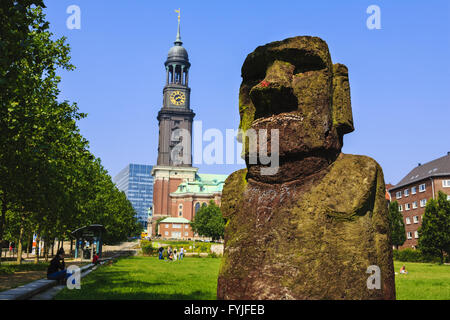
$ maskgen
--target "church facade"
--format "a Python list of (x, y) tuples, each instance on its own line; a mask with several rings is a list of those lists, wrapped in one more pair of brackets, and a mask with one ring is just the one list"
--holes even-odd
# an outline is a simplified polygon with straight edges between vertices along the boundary
[[(196, 212), (203, 206), (207, 205), (211, 199), (220, 206), (221, 193), (227, 175), (198, 174), (198, 168), (192, 167), (192, 124), (195, 114), (190, 106), (189, 70), (191, 66), (186, 49), (182, 45), (180, 33), (180, 21), (178, 16), (178, 27), (177, 36), (173, 46), (169, 51), (167, 59), (164, 64), (166, 73), (166, 81), (163, 91), (163, 106), (158, 113), (159, 133), (157, 165), (152, 168), (152, 175), (154, 179), (152, 215), (149, 217), (148, 230), (149, 235), (155, 236), (160, 235), (164, 238), (179, 238), (184, 239), (197, 237), (190, 228), (189, 223), (194, 217)], [(178, 231), (180, 223), (182, 231)], [(166, 231), (161, 230), (162, 225)]]

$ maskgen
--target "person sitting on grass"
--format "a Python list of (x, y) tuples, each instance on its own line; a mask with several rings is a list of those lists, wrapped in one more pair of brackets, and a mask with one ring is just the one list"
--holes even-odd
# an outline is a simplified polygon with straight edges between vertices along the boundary
[(405, 267), (405, 265), (403, 265), (400, 269), (400, 274), (408, 274), (408, 272)]
[(47, 271), (47, 279), (52, 280), (58, 280), (59, 284), (64, 284), (64, 280), (65, 280), (69, 277), (65, 268), (64, 255), (65, 253), (63, 248), (60, 248), (57, 252), (57, 253), (51, 261)]

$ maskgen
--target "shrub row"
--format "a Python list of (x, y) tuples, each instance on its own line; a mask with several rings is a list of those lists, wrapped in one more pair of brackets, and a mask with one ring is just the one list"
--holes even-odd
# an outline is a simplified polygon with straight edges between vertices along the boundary
[[(420, 249), (416, 249), (416, 250), (408, 248), (407, 249), (399, 250), (393, 250), (393, 256), (394, 260), (400, 261), (403, 262), (419, 262), (438, 263), (440, 262), (440, 258), (435, 256), (423, 254)], [(449, 263), (450, 258), (448, 255), (445, 260)]]

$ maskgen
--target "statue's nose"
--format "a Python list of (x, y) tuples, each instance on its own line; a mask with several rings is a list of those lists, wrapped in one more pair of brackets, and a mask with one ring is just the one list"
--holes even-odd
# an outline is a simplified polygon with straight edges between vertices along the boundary
[(272, 115), (297, 110), (298, 106), (298, 102), (297, 98), (294, 94), (292, 86), (287, 86), (278, 82), (270, 82), (267, 80), (263, 80), (262, 82), (255, 86), (250, 91), (250, 97), (255, 108), (255, 114), (254, 119), (269, 117)]

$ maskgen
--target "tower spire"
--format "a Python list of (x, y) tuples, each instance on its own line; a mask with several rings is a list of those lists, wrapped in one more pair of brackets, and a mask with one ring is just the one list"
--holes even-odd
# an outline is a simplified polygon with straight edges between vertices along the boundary
[(180, 33), (180, 7), (179, 9), (174, 11), (177, 13), (178, 13), (178, 26), (176, 39), (174, 43), (176, 45), (180, 45), (181, 47), (182, 43)]

